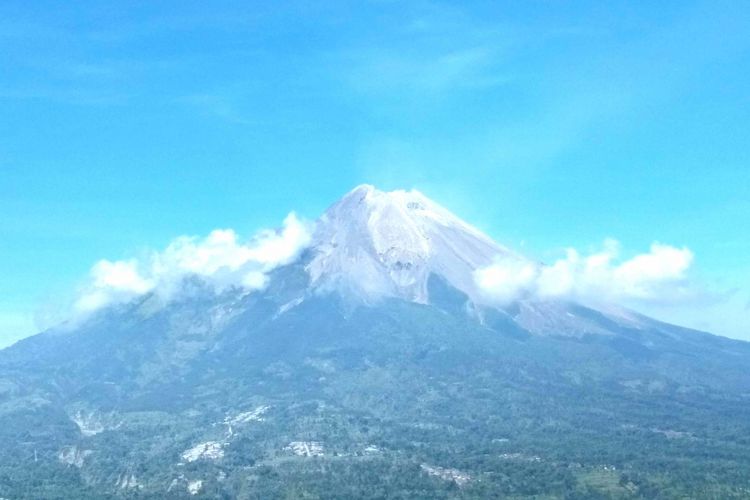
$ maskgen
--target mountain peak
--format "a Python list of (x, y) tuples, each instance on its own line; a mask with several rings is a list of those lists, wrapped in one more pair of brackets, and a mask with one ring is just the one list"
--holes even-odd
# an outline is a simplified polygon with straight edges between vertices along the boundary
[(478, 295), (472, 274), (476, 269), (491, 264), (498, 256), (511, 254), (508, 250), (492, 241), (489, 237), (416, 190), (381, 191), (370, 185), (359, 185), (328, 209), (318, 221), (313, 241), (314, 257), (308, 267), (313, 283), (317, 287), (355, 294), (367, 300), (387, 296), (393, 296), (424, 303), (429, 302), (427, 282), (431, 274), (440, 276), (453, 286), (475, 299)]
[(368, 194), (377, 190), (374, 185), (364, 183), (355, 187), (345, 195), (342, 199), (352, 196), (365, 196)]
[[(353, 189), (327, 210), (322, 219), (344, 219), (367, 218), (371, 230), (382, 229), (383, 225), (390, 225), (391, 229), (400, 228), (401, 236), (415, 236), (420, 235), (423, 240), (427, 235), (423, 232), (425, 220), (446, 227), (452, 227), (471, 234), (489, 244), (497, 246), (487, 235), (459, 218), (451, 212), (415, 189), (405, 190), (382, 191), (369, 184), (361, 184)], [(393, 243), (406, 244), (407, 240), (400, 240)], [(505, 253), (508, 249), (502, 249)]]

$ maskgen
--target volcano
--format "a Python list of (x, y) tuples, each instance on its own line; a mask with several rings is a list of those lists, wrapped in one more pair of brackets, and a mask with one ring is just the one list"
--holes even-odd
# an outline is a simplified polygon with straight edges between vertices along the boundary
[(499, 304), (477, 285), (477, 272), (501, 260), (539, 270), (545, 265), (506, 248), (417, 191), (386, 192), (360, 185), (329, 208), (315, 223), (310, 245), (292, 262), (272, 269), (263, 289), (216, 288), (199, 276), (185, 276), (180, 294), (165, 302), (154, 290), (101, 309), (76, 324), (53, 328), (0, 351), (0, 497), (14, 498), (550, 498), (750, 498), (750, 344), (667, 324), (612, 304), (592, 304), (521, 294)]

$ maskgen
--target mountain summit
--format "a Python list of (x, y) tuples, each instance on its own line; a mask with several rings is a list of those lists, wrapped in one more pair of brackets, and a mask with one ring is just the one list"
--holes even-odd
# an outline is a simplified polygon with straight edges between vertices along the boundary
[(433, 274), (442, 277), (452, 286), (476, 300), (481, 300), (472, 274), (479, 268), (490, 265), (496, 258), (512, 256), (511, 252), (417, 191), (380, 191), (369, 185), (362, 185), (354, 189), (326, 211), (318, 221), (313, 239), (314, 257), (308, 267), (314, 286), (358, 295), (366, 299), (385, 297), (397, 297), (422, 303), (428, 303), (428, 279)]
[(439, 498), (748, 498), (750, 457), (750, 345), (664, 323), (614, 307), (594, 308), (570, 301), (521, 296), (501, 305), (487, 302), (474, 281), (476, 271), (500, 259), (540, 266), (511, 252), (416, 191), (384, 192), (360, 185), (327, 210), (316, 223), (311, 243), (295, 260), (269, 270), (264, 288), (214, 287), (197, 273), (181, 281), (184, 291), (163, 302), (154, 290), (98, 310), (79, 324), (48, 330), (0, 351), (0, 498)]
[(383, 299), (396, 298), (423, 304), (438, 305), (439, 297), (431, 297), (429, 293), (440, 294), (446, 286), (458, 294), (450, 306), (468, 311), (483, 324), (488, 325), (499, 319), (510, 322), (531, 334), (579, 336), (594, 333), (611, 335), (616, 328), (642, 328), (648, 320), (611, 304), (599, 312), (566, 301), (519, 297), (514, 301), (499, 303), (490, 299), (477, 284), (477, 271), (500, 261), (514, 268), (540, 269), (542, 264), (526, 258), (495, 242), (488, 236), (416, 190), (381, 191), (370, 185), (359, 185), (329, 208), (316, 222), (310, 250), (310, 260), (304, 265), (310, 279), (309, 293), (331, 293), (348, 301), (374, 305)]

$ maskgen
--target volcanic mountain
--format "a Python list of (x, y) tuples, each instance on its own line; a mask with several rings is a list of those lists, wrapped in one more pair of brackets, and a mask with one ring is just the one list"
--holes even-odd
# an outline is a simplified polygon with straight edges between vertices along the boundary
[(264, 289), (249, 291), (241, 287), (217, 288), (198, 276), (186, 276), (180, 294), (165, 302), (154, 291), (102, 309), (75, 325), (53, 328), (0, 351), (0, 496), (11, 498), (177, 498), (186, 497), (225, 498), (747, 498), (750, 493), (750, 369), (750, 344), (662, 323), (614, 305), (593, 307), (567, 300), (521, 295), (503, 304), (490, 300), (477, 285), (476, 271), (503, 259), (534, 268), (544, 266), (509, 250), (416, 191), (383, 192), (360, 185), (328, 209), (315, 224), (311, 244), (293, 261), (271, 271)]

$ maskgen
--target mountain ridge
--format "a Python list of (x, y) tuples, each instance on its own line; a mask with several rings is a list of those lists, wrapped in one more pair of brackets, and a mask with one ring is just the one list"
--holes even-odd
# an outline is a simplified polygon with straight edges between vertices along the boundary
[[(750, 344), (666, 324), (618, 307), (596, 309), (570, 301), (523, 297), (503, 305), (484, 302), (469, 281), (477, 265), (494, 262), (506, 249), (448, 217), (412, 191), (382, 196), (373, 188), (359, 187), (326, 212), (312, 238), (312, 243), (295, 261), (269, 270), (265, 288), (249, 291), (241, 287), (217, 288), (201, 276), (187, 275), (180, 281), (181, 293), (164, 302), (155, 290), (96, 311), (80, 323), (44, 332), (0, 351), (0, 489), (0, 496), (11, 498), (494, 498), (674, 498), (695, 497), (746, 498), (750, 483), (745, 472), (750, 465)], [(405, 252), (389, 252), (395, 241), (415, 230), (417, 235), (404, 246)], [(454, 246), (442, 241), (446, 235), (462, 235)], [(443, 266), (456, 261), (459, 273), (446, 273)], [(362, 261), (368, 273), (355, 272)]]
[(476, 300), (481, 298), (470, 274), (479, 267), (489, 265), (499, 256), (520, 258), (456, 216), (415, 190), (382, 192), (369, 185), (362, 185), (355, 188), (327, 210), (317, 222), (312, 245), (315, 257), (308, 266), (314, 285), (336, 289), (336, 283), (366, 298), (381, 296), (395, 296), (423, 303), (427, 301), (426, 282), (430, 273), (440, 274), (454, 286)]

